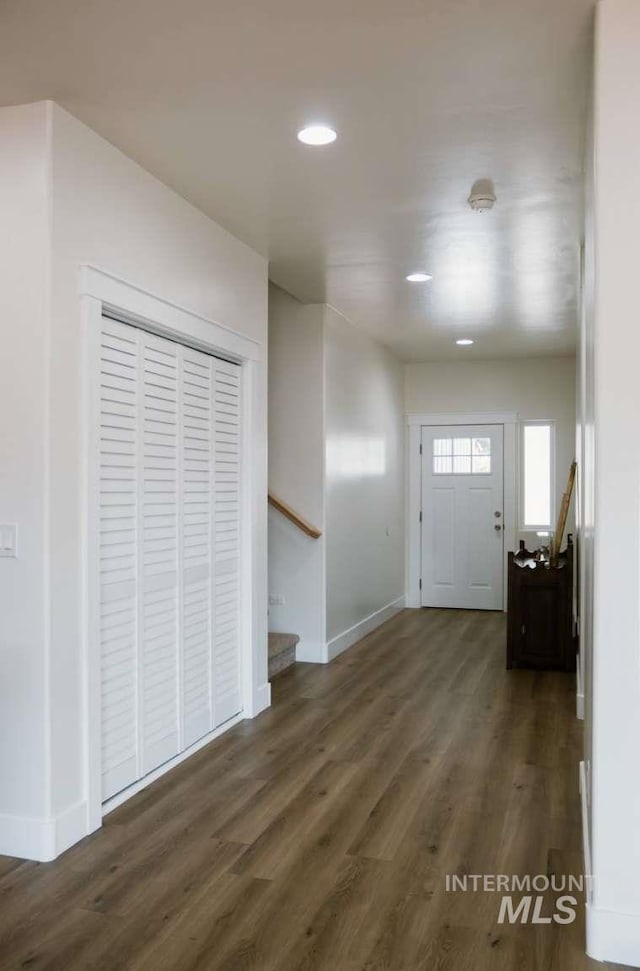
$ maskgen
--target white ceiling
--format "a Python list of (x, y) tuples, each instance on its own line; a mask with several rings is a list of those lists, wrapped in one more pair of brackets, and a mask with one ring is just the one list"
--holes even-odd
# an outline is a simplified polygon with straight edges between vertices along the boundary
[[(573, 353), (581, 218), (581, 161), (589, 67), (592, 0), (260, 0), (0, 0), (0, 95), (4, 105), (53, 98), (270, 260), (271, 279), (304, 301), (326, 301), (409, 360)], [(298, 144), (295, 131), (311, 120), (326, 120), (340, 131), (337, 143), (319, 150)], [(479, 177), (493, 178), (499, 202), (492, 213), (476, 215), (465, 204), (472, 182)], [(434, 274), (430, 285), (409, 285), (403, 277), (416, 268)], [(475, 337), (473, 348), (456, 348), (455, 337)]]

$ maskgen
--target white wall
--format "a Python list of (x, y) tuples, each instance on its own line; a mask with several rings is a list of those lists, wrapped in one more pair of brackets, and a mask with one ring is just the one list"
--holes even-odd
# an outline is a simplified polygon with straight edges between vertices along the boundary
[[(46, 183), (50, 265), (50, 327), (25, 335), (36, 361), (28, 384), (47, 396), (42, 411), (48, 411), (49, 433), (41, 416), (28, 431), (33, 442), (9, 463), (14, 487), (37, 492), (31, 505), (10, 506), (5, 515), (19, 518), (26, 541), (11, 599), (23, 615), (33, 609), (34, 621), (20, 639), (12, 634), (13, 652), (18, 648), (36, 660), (31, 670), (21, 661), (27, 683), (36, 685), (45, 676), (51, 679), (49, 698), (37, 706), (35, 690), (21, 716), (22, 720), (48, 718), (49, 724), (31, 747), (15, 746), (12, 766), (0, 780), (0, 790), (17, 805), (35, 766), (48, 797), (28, 804), (34, 828), (62, 825), (84, 800), (82, 716), (82, 603), (81, 570), (83, 550), (82, 467), (82, 340), (78, 277), (78, 264), (92, 263), (153, 293), (259, 341), (266, 353), (267, 274), (265, 261), (60, 108), (49, 103), (19, 110), (37, 113), (38, 131), (26, 143), (16, 142), (16, 168), (23, 167), (24, 195), (37, 183), (35, 199)], [(255, 409), (251, 417), (255, 444), (254, 534), (255, 574), (262, 584), (254, 602), (253, 629), (258, 679), (266, 685), (266, 367), (258, 366)], [(21, 339), (16, 314), (25, 315), (24, 301), (37, 299), (25, 280), (26, 268), (37, 256), (43, 230), (29, 226), (19, 265), (3, 275), (3, 288), (16, 272), (21, 285), (13, 288), (6, 320), (11, 320), (11, 340)], [(2, 383), (0, 410), (17, 415), (24, 392)], [(10, 235), (17, 237), (23, 211), (4, 206), (3, 218), (15, 211)], [(20, 775), (17, 786), (6, 787), (12, 771)], [(48, 600), (43, 570), (50, 572), (51, 592)], [(12, 122), (5, 108), (0, 113), (3, 127)], [(41, 608), (45, 615), (44, 625), (36, 621)], [(16, 194), (16, 182), (7, 180), (11, 193)], [(42, 497), (46, 511), (37, 510)], [(49, 472), (42, 466), (48, 456)]]
[(593, 632), (594, 602), (596, 459), (595, 452), (595, 301), (594, 164), (593, 112), (590, 104), (585, 156), (585, 229), (582, 253), (581, 294), (576, 405), (577, 409), (576, 459), (578, 464), (576, 485), (577, 575), (577, 589), (579, 625), (579, 645), (577, 675), (577, 712), (584, 720), (583, 780), (581, 787), (586, 867), (590, 870), (591, 822), (591, 788), (590, 783), (592, 758), (593, 704)]
[[(51, 439), (51, 528), (52, 576), (60, 579), (54, 590), (51, 634), (52, 638), (53, 678), (52, 764), (55, 814), (81, 795), (81, 741), (77, 729), (80, 706), (80, 573), (79, 568), (82, 540), (80, 531), (81, 413), (81, 341), (77, 270), (79, 263), (93, 264), (152, 292), (266, 344), (266, 267), (263, 259), (227, 233), (58, 106), (52, 104), (52, 282)], [(265, 424), (264, 408), (254, 417)]]
[(635, 0), (606, 0), (598, 5), (594, 91), (595, 188), (594, 192), (596, 285), (595, 298), (595, 440), (596, 448), (594, 589), (591, 850), (594, 877), (593, 898), (587, 914), (588, 952), (596, 958), (640, 966), (640, 776), (637, 765), (640, 742), (640, 453), (637, 442), (640, 407), (638, 301), (637, 275), (640, 202), (637, 185), (640, 168), (640, 129), (637, 122), (640, 99), (640, 4)]
[(271, 490), (324, 532), (319, 540), (310, 540), (273, 509), (269, 515), (269, 588), (271, 596), (285, 596), (285, 606), (270, 605), (270, 630), (297, 633), (300, 637), (297, 660), (327, 662), (404, 605), (403, 524), (403, 416), (402, 367), (389, 351), (357, 330), (343, 317), (325, 305), (304, 305), (272, 284), (269, 311), (269, 482)]
[(269, 592), (271, 596), (284, 597), (284, 605), (269, 605), (269, 630), (295, 633), (301, 638), (296, 652), (298, 660), (322, 661), (324, 655), (326, 636), (324, 498), (324, 305), (304, 305), (272, 283), (269, 288), (269, 489), (324, 533), (319, 539), (309, 538), (272, 507), (269, 511)]
[(370, 616), (389, 609), (396, 609), (404, 595), (404, 480), (403, 367), (390, 352), (364, 335), (331, 308), (326, 309), (325, 376), (327, 583), (327, 632), (329, 657), (349, 643), (348, 632)]
[[(407, 413), (472, 412), (516, 412), (521, 420), (550, 419), (556, 423), (556, 516), (566, 486), (570, 466), (575, 457), (576, 385), (576, 359), (571, 357), (558, 358), (470, 361), (412, 364), (405, 365), (405, 405)], [(518, 533), (529, 544), (540, 545), (536, 535), (520, 529), (522, 517), (518, 509)], [(567, 529), (571, 532), (574, 528), (572, 503)]]
[(45, 646), (48, 638), (47, 595), (47, 501), (48, 460), (46, 403), (48, 379), (48, 176), (46, 110), (42, 104), (0, 110), (0, 207), (2, 226), (0, 237), (0, 312), (2, 376), (0, 380), (0, 522), (19, 523), (19, 558), (0, 560), (0, 853), (9, 850), (1, 835), (18, 842), (24, 817), (44, 817), (48, 811), (46, 732), (48, 709), (46, 683)]

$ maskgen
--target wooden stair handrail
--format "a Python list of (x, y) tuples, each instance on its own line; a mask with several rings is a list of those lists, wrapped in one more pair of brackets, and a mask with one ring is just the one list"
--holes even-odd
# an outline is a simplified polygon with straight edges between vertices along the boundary
[(290, 506), (270, 492), (268, 494), (268, 502), (302, 531), (311, 538), (316, 539), (322, 535), (322, 531), (310, 523), (293, 510)]

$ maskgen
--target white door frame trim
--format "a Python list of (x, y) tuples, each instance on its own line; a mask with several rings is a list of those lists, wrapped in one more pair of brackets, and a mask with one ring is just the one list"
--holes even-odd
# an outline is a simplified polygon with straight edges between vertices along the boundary
[[(101, 775), (100, 675), (99, 640), (98, 635), (95, 503), (97, 484), (97, 418), (98, 398), (96, 384), (92, 379), (98, 358), (98, 344), (103, 310), (120, 320), (235, 362), (242, 366), (243, 408), (243, 438), (242, 455), (244, 470), (241, 497), (242, 518), (241, 613), (242, 715), (211, 733), (211, 738), (242, 717), (253, 717), (270, 705), (270, 685), (259, 681), (258, 652), (267, 650), (266, 517), (266, 470), (263, 466), (264, 447), (256, 419), (264, 409), (256, 399), (258, 384), (264, 381), (265, 350), (258, 342), (146, 291), (109, 273), (89, 265), (79, 267), (79, 294), (82, 319), (83, 357), (82, 501), (80, 510), (82, 537), (82, 593), (79, 606), (83, 643), (82, 658), (83, 702), (84, 784), (87, 812), (87, 834), (102, 826), (103, 811)], [(140, 782), (147, 784), (159, 774), (153, 773)], [(181, 760), (179, 756), (165, 767)]]
[(507, 551), (516, 548), (517, 534), (517, 441), (516, 428), (518, 421), (518, 413), (477, 412), (473, 413), (411, 413), (406, 416), (408, 431), (407, 466), (406, 543), (407, 607), (421, 607), (421, 532), (420, 527), (422, 468), (420, 450), (422, 427), (444, 425), (503, 425), (504, 525), (503, 610), (507, 610)]

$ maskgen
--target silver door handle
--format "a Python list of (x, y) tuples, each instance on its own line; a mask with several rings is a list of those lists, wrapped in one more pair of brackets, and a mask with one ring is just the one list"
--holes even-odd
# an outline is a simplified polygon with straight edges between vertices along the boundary
[(502, 525), (500, 524), (496, 524), (493, 528), (497, 531), (502, 531)]

